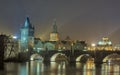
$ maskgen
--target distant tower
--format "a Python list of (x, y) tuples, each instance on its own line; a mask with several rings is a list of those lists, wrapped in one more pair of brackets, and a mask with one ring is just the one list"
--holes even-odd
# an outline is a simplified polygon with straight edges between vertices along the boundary
[(50, 40), (48, 41), (59, 41), (59, 34), (57, 30), (56, 20), (54, 20), (53, 26), (53, 30), (50, 34)]
[(33, 48), (34, 44), (34, 26), (32, 26), (30, 22), (29, 17), (26, 17), (26, 19), (24, 25), (21, 27), (20, 32), (21, 32), (20, 37), (20, 50), (23, 52), (25, 52)]

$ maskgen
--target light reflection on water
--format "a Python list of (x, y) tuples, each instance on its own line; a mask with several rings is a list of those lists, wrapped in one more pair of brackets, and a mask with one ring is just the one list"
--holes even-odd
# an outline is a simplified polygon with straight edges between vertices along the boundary
[(101, 65), (103, 66), (101, 70), (102, 71), (102, 75), (120, 75), (120, 63), (119, 65), (117, 64), (105, 64), (105, 63)]
[(48, 64), (45, 64), (39, 61), (30, 61), (32, 62), (20, 63), (5, 63), (5, 70), (2, 72), (0, 72), (0, 75), (2, 74), (3, 75), (120, 75), (120, 65), (114, 64), (105, 64), (105, 63), (100, 66), (102, 67), (95, 67), (95, 64), (92, 62), (88, 62), (85, 64), (84, 64), (77, 62), (76, 65), (71, 65), (65, 62), (52, 62)]

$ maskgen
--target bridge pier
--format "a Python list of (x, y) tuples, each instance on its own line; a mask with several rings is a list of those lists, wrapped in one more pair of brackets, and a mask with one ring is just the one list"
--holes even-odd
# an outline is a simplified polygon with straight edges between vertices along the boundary
[(103, 53), (105, 52), (101, 51), (95, 51), (94, 54), (94, 63), (98, 65), (103, 63)]
[(99, 75), (97, 74), (102, 75), (101, 72), (101, 68), (102, 68), (101, 64), (97, 64), (97, 66), (95, 63), (95, 75)]
[(18, 59), (19, 57), (18, 61), (24, 62), (25, 61), (29, 61), (30, 59), (30, 53), (28, 52), (22, 52), (18, 54)]
[(69, 60), (70, 64), (75, 64), (76, 63), (76, 59), (73, 54), (69, 56)]

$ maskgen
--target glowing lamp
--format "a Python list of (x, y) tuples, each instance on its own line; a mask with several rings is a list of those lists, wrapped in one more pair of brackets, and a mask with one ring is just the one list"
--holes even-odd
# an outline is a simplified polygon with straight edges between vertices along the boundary
[(17, 36), (13, 36), (13, 39), (17, 39)]
[(97, 45), (93, 43), (93, 44), (90, 45), (93, 47), (95, 47)]

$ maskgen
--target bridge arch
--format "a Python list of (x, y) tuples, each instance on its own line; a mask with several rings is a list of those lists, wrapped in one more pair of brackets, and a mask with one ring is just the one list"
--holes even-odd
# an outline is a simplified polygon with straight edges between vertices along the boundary
[(53, 55), (50, 59), (50, 61), (54, 62), (59, 61), (64, 61), (68, 62), (69, 60), (67, 56), (65, 54), (61, 53), (57, 53)]
[(76, 58), (76, 62), (83, 62), (83, 63), (87, 62), (88, 59), (92, 59), (92, 55), (91, 57), (89, 54), (83, 54), (81, 55)]
[(39, 60), (43, 61), (44, 59), (42, 56), (36, 53), (37, 54), (33, 54), (30, 56), (30, 60)]
[(110, 60), (111, 61), (119, 61), (120, 63), (120, 55), (116, 53), (112, 53), (114, 54), (111, 54), (107, 56), (103, 59), (103, 63), (104, 63)]

